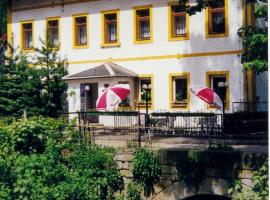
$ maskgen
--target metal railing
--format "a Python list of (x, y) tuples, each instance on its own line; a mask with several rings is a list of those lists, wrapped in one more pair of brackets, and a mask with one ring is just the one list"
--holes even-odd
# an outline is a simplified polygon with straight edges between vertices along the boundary
[(163, 137), (194, 136), (201, 136), (222, 135), (222, 114), (204, 113), (171, 113), (167, 112), (161, 113), (152, 113), (148, 115), (135, 111), (130, 111), (128, 112), (82, 112), (66, 113), (69, 119), (75, 118), (77, 120), (78, 128), (80, 131), (82, 140), (93, 143), (106, 146), (120, 146), (139, 145), (143, 142), (156, 138)]
[(232, 109), (233, 113), (236, 112), (268, 112), (268, 102), (264, 101), (260, 101), (262, 102), (233, 102), (232, 105)]
[(175, 135), (217, 135), (222, 133), (222, 114), (206, 113), (152, 113), (150, 117), (150, 127), (153, 128), (154, 133), (160, 135), (168, 134)]

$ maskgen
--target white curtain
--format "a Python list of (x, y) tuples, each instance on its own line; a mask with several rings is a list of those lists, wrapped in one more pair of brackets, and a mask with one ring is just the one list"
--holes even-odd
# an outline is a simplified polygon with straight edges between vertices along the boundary
[(184, 16), (179, 16), (181, 17), (176, 17), (175, 20), (175, 29), (176, 33), (174, 34), (178, 35), (182, 35), (186, 34), (186, 17)]

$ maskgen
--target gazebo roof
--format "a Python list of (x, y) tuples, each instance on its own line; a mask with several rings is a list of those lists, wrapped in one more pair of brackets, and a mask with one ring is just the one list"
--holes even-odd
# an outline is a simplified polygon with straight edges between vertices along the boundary
[(70, 80), (89, 79), (98, 78), (117, 77), (138, 77), (138, 74), (135, 73), (130, 70), (129, 70), (114, 63), (108, 62), (110, 63), (105, 63), (99, 66), (92, 68), (89, 69), (72, 75), (68, 75), (64, 77), (63, 76), (63, 80)]

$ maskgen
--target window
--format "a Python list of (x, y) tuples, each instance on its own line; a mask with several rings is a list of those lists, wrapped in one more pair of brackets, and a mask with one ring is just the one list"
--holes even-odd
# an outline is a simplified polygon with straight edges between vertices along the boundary
[(102, 21), (103, 27), (102, 31), (103, 37), (103, 42), (102, 46), (104, 47), (109, 46), (115, 46), (120, 45), (119, 40), (119, 10), (115, 10), (113, 11), (103, 11), (102, 14)]
[[(130, 107), (130, 94), (128, 97), (119, 104), (119, 107)], [(130, 85), (128, 81), (119, 81), (118, 84), (126, 84)]]
[(135, 28), (134, 26), (135, 32), (135, 43), (147, 43), (152, 42), (152, 19), (151, 21), (152, 15), (152, 11), (151, 6), (146, 6), (148, 7), (140, 7), (134, 8), (135, 20)]
[(59, 19), (51, 19), (47, 20), (47, 36), (51, 45), (53, 45), (55, 47), (59, 47)]
[(226, 109), (229, 109), (229, 88), (227, 87), (219, 87), (219, 83), (229, 83), (229, 72), (225, 71), (220, 71), (222, 72), (207, 72), (206, 79), (207, 77), (207, 87), (209, 87), (213, 89), (216, 94), (218, 94), (222, 101), (223, 98), (224, 99), (226, 107)]
[(146, 74), (148, 75), (140, 75), (139, 78), (139, 93), (138, 100), (139, 98), (138, 107), (142, 107), (144, 108), (146, 107), (146, 103), (148, 103), (148, 107), (149, 109), (153, 109), (153, 98), (154, 100), (153, 93), (153, 77), (154, 76)]
[(87, 48), (88, 46), (88, 17), (85, 15), (77, 15), (73, 17), (74, 29), (74, 47), (77, 48)]
[(189, 16), (186, 12), (185, 9), (185, 5), (179, 5), (169, 4), (169, 40), (173, 41), (174, 40), (185, 40), (189, 39), (189, 35), (188, 37), (189, 32), (188, 27), (189, 29)]
[(177, 73), (175, 74), (169, 74), (170, 90), (170, 108), (188, 108), (189, 104), (189, 90), (190, 74), (188, 73)]
[(21, 46), (23, 50), (32, 50), (33, 48), (33, 22), (24, 22), (24, 24), (23, 22), (21, 26), (22, 28), (22, 41)]
[(215, 0), (213, 1), (209, 1), (209, 6), (206, 11), (206, 15), (207, 31), (206, 36), (209, 37), (219, 37), (219, 36), (223, 37), (228, 36), (228, 26), (227, 7), (227, 0)]

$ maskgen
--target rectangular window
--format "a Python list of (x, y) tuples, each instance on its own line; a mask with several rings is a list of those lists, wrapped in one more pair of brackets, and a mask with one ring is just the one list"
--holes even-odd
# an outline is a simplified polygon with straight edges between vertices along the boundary
[(151, 94), (151, 79), (149, 78), (144, 78), (146, 79), (141, 79), (140, 82), (140, 99), (142, 103), (146, 103), (147, 100), (149, 104), (150, 103), (152, 99)]
[(114, 10), (112, 11), (102, 11), (102, 22), (103, 26), (102, 30), (103, 38), (103, 42), (102, 46), (104, 47), (109, 46), (114, 46), (119, 45), (119, 10)]
[(221, 36), (225, 37), (228, 32), (227, 27), (227, 13), (226, 8), (227, 0), (216, 0), (212, 1), (209, 1), (209, 5), (206, 11), (207, 15), (207, 34), (210, 36), (208, 37), (215, 36)]
[(189, 104), (189, 90), (190, 74), (188, 73), (178, 73), (176, 74), (169, 74), (170, 90), (170, 108), (187, 108)]
[(151, 42), (152, 40), (152, 19), (151, 21), (152, 15), (152, 11), (151, 6), (147, 6), (149, 7), (145, 7), (135, 8), (134, 12), (135, 16), (135, 28), (134, 26), (135, 32), (135, 43), (144, 43)]
[(153, 104), (154, 98), (153, 84), (154, 85), (153, 79), (153, 75), (149, 74), (144, 74), (146, 75), (140, 75), (136, 86), (134, 86), (138, 89), (137, 92), (137, 100), (138, 98), (137, 106), (140, 108), (146, 108), (146, 103), (148, 104), (148, 108), (153, 110), (154, 106)]
[(87, 47), (88, 43), (88, 17), (84, 15), (85, 16), (79, 15), (81, 16), (74, 16), (73, 22), (74, 24), (74, 43), (75, 41), (74, 47)]
[(186, 10), (185, 5), (179, 5), (169, 4), (169, 40), (185, 40), (189, 39), (188, 32), (189, 32), (188, 28), (189, 24), (189, 16), (186, 12)]
[(51, 45), (55, 47), (59, 47), (59, 20), (57, 19), (53, 19), (51, 20), (47, 20), (47, 36), (49, 41)]
[(33, 24), (32, 22), (28, 22), (26, 23), (22, 23), (22, 49), (25, 50), (29, 50), (33, 49)]
[(229, 88), (225, 86), (224, 88), (224, 84), (225, 82), (227, 86), (229, 82), (229, 72), (225, 71), (223, 72), (207, 72), (207, 87), (208, 87), (212, 88), (217, 95), (219, 95), (220, 99), (223, 100), (223, 98), (226, 106), (226, 109), (229, 109)]

